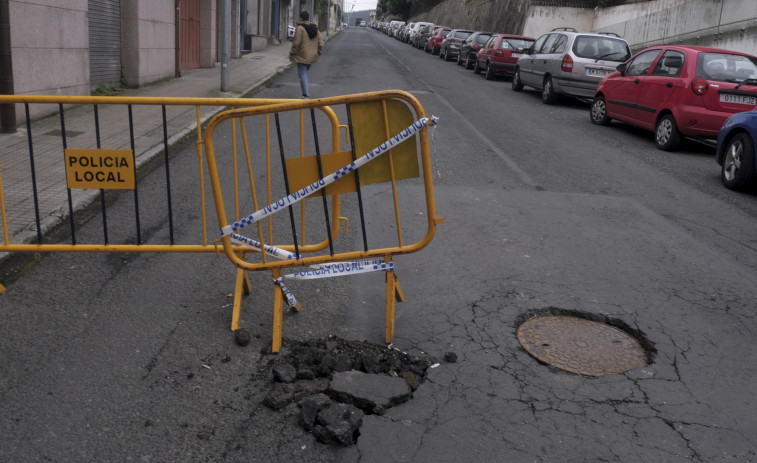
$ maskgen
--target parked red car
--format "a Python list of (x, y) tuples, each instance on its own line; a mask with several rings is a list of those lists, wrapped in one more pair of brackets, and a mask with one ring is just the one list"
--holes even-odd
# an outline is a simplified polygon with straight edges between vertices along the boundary
[(684, 137), (706, 140), (714, 139), (730, 114), (751, 110), (757, 107), (757, 57), (739, 52), (703, 47), (679, 45), (662, 45), (648, 48), (638, 53), (600, 81), (590, 109), (591, 122), (605, 126), (613, 118), (654, 132), (656, 146), (662, 150), (671, 150), (676, 148)]
[(443, 39), (451, 32), (452, 28), (443, 26), (436, 29), (434, 33), (429, 37), (423, 50), (428, 53), (429, 52), (435, 55), (439, 53)]
[(494, 79), (495, 76), (512, 76), (518, 60), (524, 49), (528, 48), (535, 42), (534, 38), (522, 36), (506, 34), (494, 34), (477, 53), (473, 71), (477, 74), (485, 69), (485, 78), (488, 80)]

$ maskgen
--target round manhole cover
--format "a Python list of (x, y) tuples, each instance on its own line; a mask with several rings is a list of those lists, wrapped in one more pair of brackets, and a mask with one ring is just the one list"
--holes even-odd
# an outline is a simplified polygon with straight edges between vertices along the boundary
[(571, 316), (541, 316), (526, 321), (519, 328), (517, 334), (519, 341), (530, 354), (543, 362), (567, 371), (589, 376), (598, 376), (615, 373), (620, 373), (647, 365), (646, 353), (637, 340), (621, 330), (607, 324)]

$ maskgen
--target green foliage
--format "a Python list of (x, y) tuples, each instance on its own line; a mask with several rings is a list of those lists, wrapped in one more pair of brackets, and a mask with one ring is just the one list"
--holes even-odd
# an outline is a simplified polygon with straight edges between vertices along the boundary
[(330, 0), (314, 0), (314, 13), (317, 14), (325, 14), (329, 6), (334, 4), (334, 2)]
[(91, 96), (115, 96), (123, 94), (124, 89), (120, 87), (116, 87), (105, 84), (100, 84), (95, 90), (91, 91)]

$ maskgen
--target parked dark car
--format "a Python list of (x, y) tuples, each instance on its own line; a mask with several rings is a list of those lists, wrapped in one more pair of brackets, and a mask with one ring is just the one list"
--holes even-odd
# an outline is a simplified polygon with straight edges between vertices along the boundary
[(479, 49), (491, 38), (494, 33), (481, 31), (476, 31), (467, 38), (465, 39), (460, 48), (457, 58), (457, 65), (465, 65), (465, 69), (471, 69), (473, 66)]
[(757, 164), (757, 110), (732, 114), (724, 124), (718, 134), (716, 152), (716, 160), (721, 167), (721, 181), (728, 188), (734, 190), (747, 190), (757, 188), (757, 172), (755, 168)]
[(605, 125), (613, 118), (654, 132), (657, 149), (674, 150), (684, 136), (704, 140), (714, 140), (730, 114), (757, 109), (757, 57), (744, 53), (719, 49), (681, 45), (663, 45), (645, 49), (626, 62), (618, 66), (617, 70), (601, 80), (594, 97), (590, 111), (591, 121), (596, 124)]
[(438, 54), (441, 47), (442, 42), (447, 35), (452, 29), (448, 27), (444, 26), (440, 26), (435, 30), (433, 34), (429, 36), (425, 45), (424, 51), (429, 52), (433, 54)]
[(474, 64), (474, 72), (479, 73), (484, 70), (486, 79), (491, 80), (498, 76), (512, 76), (519, 58), (522, 56), (523, 50), (527, 49), (534, 44), (534, 39), (530, 37), (506, 34), (494, 34), (484, 45), (477, 54)]
[(439, 57), (447, 61), (454, 59), (456, 59), (463, 41), (471, 35), (474, 31), (462, 29), (452, 29), (445, 37), (441, 44), (440, 48)]

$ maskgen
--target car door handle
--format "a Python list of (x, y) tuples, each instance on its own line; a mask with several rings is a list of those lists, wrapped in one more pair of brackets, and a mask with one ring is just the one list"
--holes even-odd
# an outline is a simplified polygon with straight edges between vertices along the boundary
[(673, 88), (673, 84), (672, 82), (668, 82), (667, 84), (666, 82), (666, 87), (669, 88)]
[(638, 78), (634, 80), (634, 84), (639, 84), (640, 82), (640, 78), (639, 80)]

